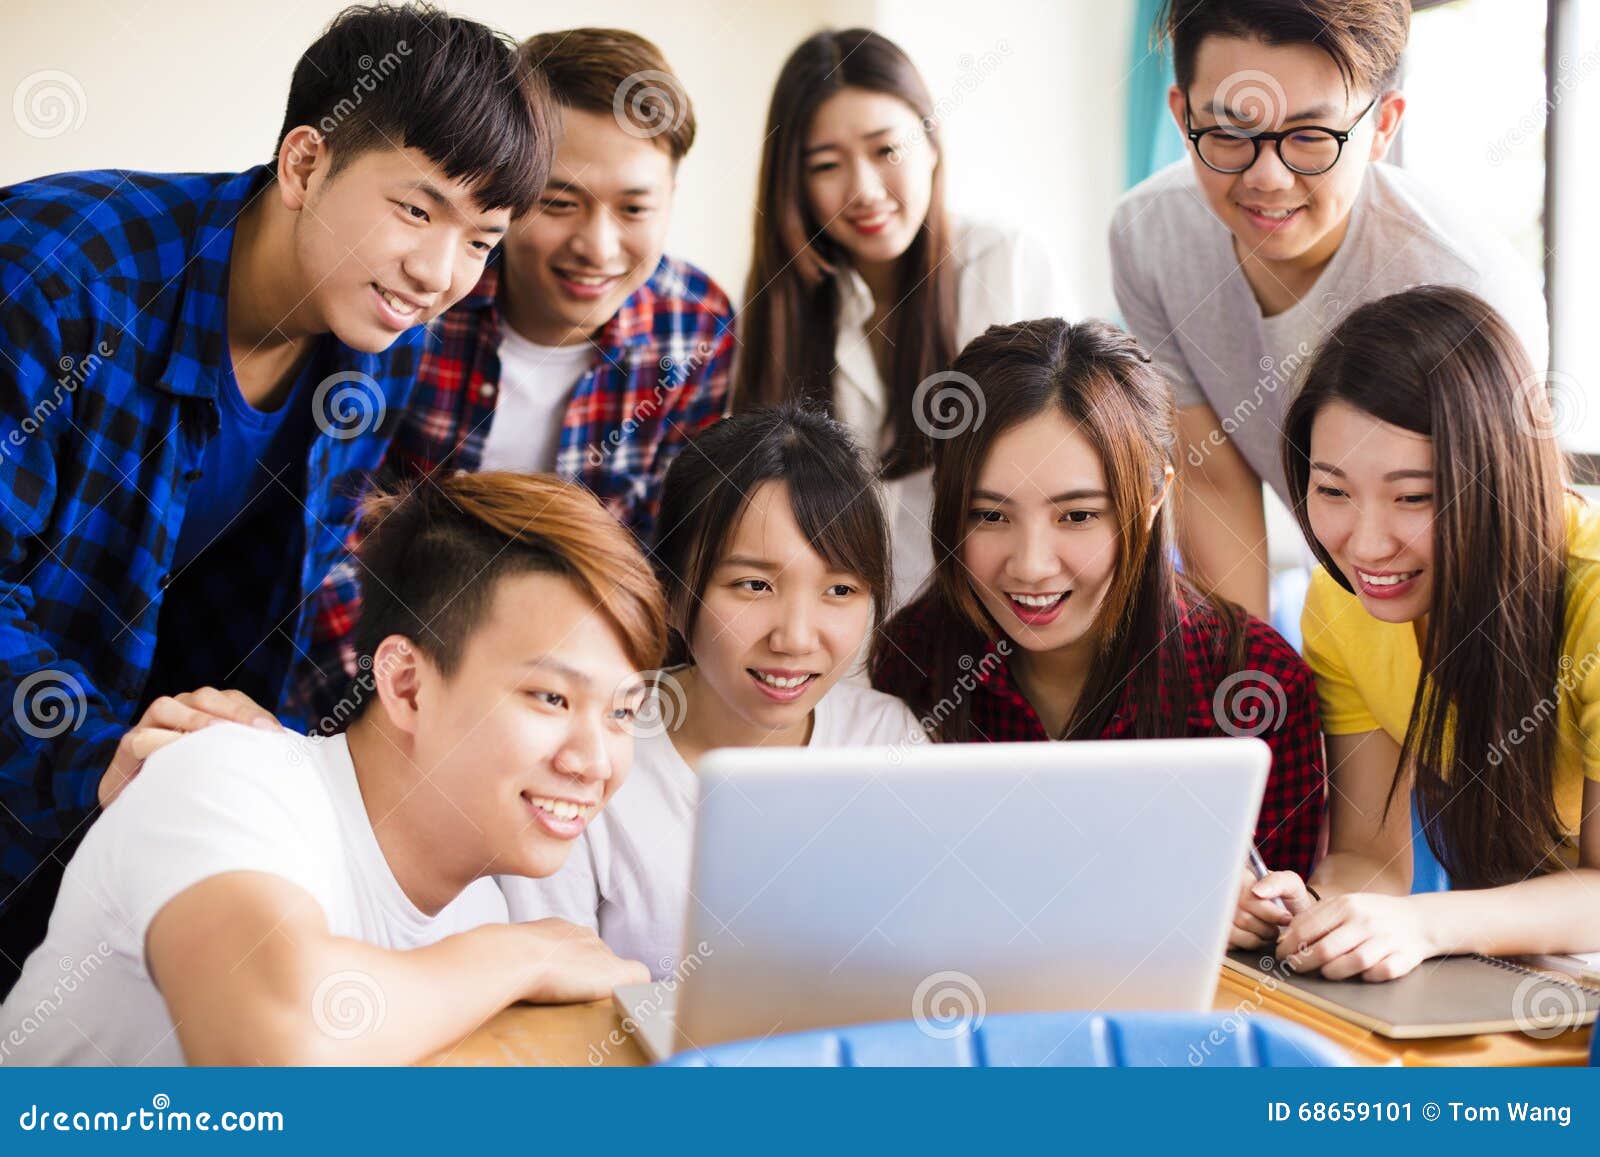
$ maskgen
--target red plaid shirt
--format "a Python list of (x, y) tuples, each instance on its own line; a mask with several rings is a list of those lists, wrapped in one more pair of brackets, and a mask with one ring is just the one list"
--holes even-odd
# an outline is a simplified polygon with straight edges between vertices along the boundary
[[(593, 337), (594, 359), (577, 382), (565, 412), (554, 472), (583, 484), (647, 545), (653, 538), (662, 481), (671, 461), (693, 436), (725, 415), (733, 341), (733, 311), (727, 295), (703, 272), (687, 263), (664, 256), (652, 276)], [(439, 470), (477, 471), (499, 396), (501, 319), (498, 297), (499, 263), (486, 269), (475, 289), (433, 323), (433, 340), (421, 361), (416, 388), (383, 464), (383, 476), (405, 478)], [(334, 567), (319, 591), (310, 647), (296, 674), (293, 700), (315, 730), (336, 730), (350, 712), (349, 681), (358, 671), (352, 636), (361, 606), (351, 535), (345, 558)]]
[[(1309, 876), (1316, 853), (1325, 806), (1326, 773), (1322, 735), (1313, 676), (1302, 659), (1270, 625), (1246, 615), (1242, 663), (1236, 671), (1228, 671), (1221, 621), (1205, 603), (1187, 609), (1182, 621), (1184, 651), (1191, 690), (1187, 720), (1172, 727), (1170, 738), (1258, 734), (1272, 749), (1272, 763), (1254, 839), (1268, 865)], [(928, 726), (949, 716), (957, 696), (968, 696), (972, 737), (979, 742), (1042, 741), (1051, 738), (1019, 686), (996, 640), (986, 640), (948, 611), (935, 593), (905, 608), (884, 627), (887, 639), (871, 674), (874, 687), (904, 699)], [(965, 639), (971, 644), (962, 650), (960, 686), (941, 686), (926, 667), (931, 641), (943, 637)], [(1098, 739), (1130, 739), (1136, 714), (1133, 686), (1127, 683)]]

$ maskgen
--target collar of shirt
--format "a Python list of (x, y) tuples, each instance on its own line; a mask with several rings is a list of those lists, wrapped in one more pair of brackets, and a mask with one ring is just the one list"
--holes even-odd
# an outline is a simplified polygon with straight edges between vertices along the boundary
[(864, 446), (882, 446), (887, 408), (887, 392), (875, 361), (866, 327), (876, 308), (874, 296), (859, 271), (846, 265), (837, 276), (840, 296), (835, 353), (834, 400), (837, 417), (848, 426)]
[(159, 383), (172, 394), (216, 398), (227, 353), (227, 297), (231, 252), (237, 220), (254, 197), (267, 187), (273, 176), (265, 164), (243, 171), (218, 187), (215, 194), (202, 205), (196, 233), (197, 247), (185, 267), (181, 324), (177, 327), (176, 346)]
[[(625, 369), (622, 351), (650, 343), (653, 334), (656, 294), (653, 288), (654, 278), (663, 275), (666, 262), (664, 255), (651, 277), (623, 302), (616, 313), (601, 326), (591, 338), (591, 344), (607, 362)], [(498, 300), (501, 274), (501, 261), (496, 261), (486, 268), (474, 288), (455, 306), (454, 310), (486, 312), (482, 332), (488, 340), (497, 342), (502, 318)]]

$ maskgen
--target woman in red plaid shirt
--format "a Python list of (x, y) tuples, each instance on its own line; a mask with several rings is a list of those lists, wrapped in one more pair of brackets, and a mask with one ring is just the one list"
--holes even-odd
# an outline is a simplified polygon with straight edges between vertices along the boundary
[(1324, 809), (1325, 769), (1315, 687), (1307, 665), (1271, 627), (1224, 600), (1206, 596), (1175, 569), (1171, 506), (1176, 419), (1166, 384), (1131, 337), (1107, 323), (1047, 319), (993, 327), (966, 346), (918, 416), (934, 446), (933, 582), (879, 633), (872, 658), (873, 684), (907, 701), (933, 737), (945, 742), (1252, 735), (1267, 741), (1275, 757), (1254, 838), (1272, 866), (1312, 865)]

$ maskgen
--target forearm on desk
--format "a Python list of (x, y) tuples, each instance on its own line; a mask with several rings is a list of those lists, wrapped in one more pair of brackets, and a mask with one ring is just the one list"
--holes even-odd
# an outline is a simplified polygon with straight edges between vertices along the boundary
[(1419, 894), (1412, 899), (1439, 954), (1476, 953), (1499, 955), (1600, 951), (1600, 869), (1581, 868), (1561, 871), (1494, 888)]

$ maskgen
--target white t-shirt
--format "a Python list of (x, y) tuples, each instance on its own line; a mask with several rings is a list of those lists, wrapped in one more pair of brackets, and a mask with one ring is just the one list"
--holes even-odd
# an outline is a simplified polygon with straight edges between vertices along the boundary
[[(596, 930), (619, 957), (645, 962), (656, 980), (674, 973), (682, 948), (688, 910), (697, 778), (666, 733), (638, 740), (629, 778), (580, 838), (562, 869), (549, 878), (498, 877), (513, 921), (558, 917)], [(839, 682), (817, 703), (810, 745), (819, 747), (925, 744), (925, 734), (909, 708), (897, 698), (858, 684)]]
[[(956, 220), (952, 226), (952, 264), (957, 276), (956, 344), (958, 350), (990, 326), (1048, 317), (1078, 318), (1078, 307), (1047, 246), (1026, 234), (986, 224)], [(887, 388), (878, 371), (866, 327), (876, 308), (872, 293), (858, 272), (850, 268), (842, 279), (833, 393), (835, 416), (854, 431), (860, 444), (879, 453), (886, 449)], [(895, 588), (890, 613), (910, 600), (932, 572), (931, 515), (931, 469), (885, 483), (883, 496), (890, 525)]]
[(500, 363), (499, 394), (483, 447), (480, 469), (528, 473), (551, 472), (555, 466), (566, 409), (578, 380), (592, 367), (597, 353), (589, 341), (556, 348), (531, 342), (502, 322), (499, 351)]
[[(45, 940), (31, 955), (0, 1013), (0, 1064), (181, 1065), (185, 1061), (166, 1006), (146, 969), (145, 940), (152, 919), (174, 897), (210, 877), (233, 871), (266, 872), (283, 878), (307, 891), (322, 906), (332, 933), (393, 949), (417, 948), (468, 928), (507, 919), (503, 896), (490, 879), (477, 880), (435, 917), (425, 916), (406, 897), (383, 857), (364, 806), (345, 738), (320, 739), (219, 723), (195, 732), (152, 755), (133, 782), (93, 825), (67, 867)], [(340, 994), (331, 989), (329, 1015), (337, 1019)]]
[(1116, 208), (1110, 233), (1114, 289), (1127, 326), (1171, 383), (1179, 409), (1209, 403), (1225, 432), (1259, 476), (1288, 502), (1280, 445), (1282, 421), (1308, 361), (1329, 332), (1355, 307), (1420, 284), (1449, 284), (1479, 294), (1504, 316), (1525, 345), (1536, 371), (1548, 362), (1548, 322), (1538, 274), (1490, 227), (1400, 169), (1384, 163), (1371, 164), (1352, 209), (1346, 236), (1313, 287), (1292, 308), (1266, 319), (1238, 262), (1231, 232), (1211, 211), (1187, 158), (1163, 169), (1124, 195)]

